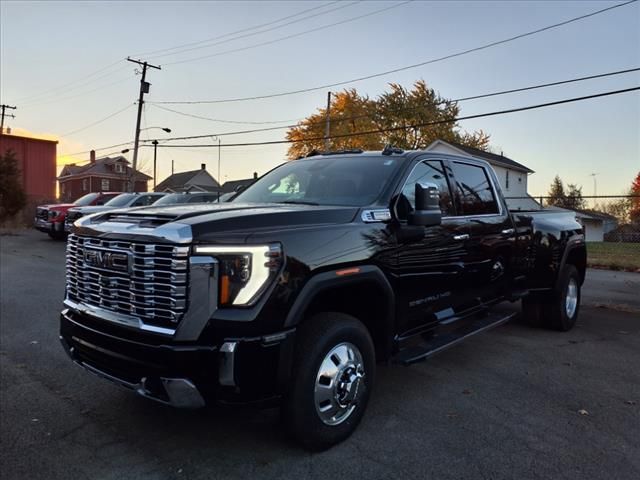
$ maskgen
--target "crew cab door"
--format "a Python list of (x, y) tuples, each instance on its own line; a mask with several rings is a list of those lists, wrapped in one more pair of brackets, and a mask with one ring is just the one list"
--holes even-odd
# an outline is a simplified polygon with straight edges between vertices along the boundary
[[(395, 213), (400, 223), (397, 235), (397, 304), (398, 332), (402, 335), (407, 335), (449, 317), (454, 317), (465, 291), (464, 280), (465, 264), (467, 260), (464, 237), (467, 233), (466, 219), (455, 216), (455, 208), (448, 178), (450, 174), (444, 161), (430, 159), (418, 162), (406, 179), (395, 204)], [(442, 220), (440, 225), (425, 227), (409, 226), (407, 220), (410, 214), (415, 208), (415, 182), (436, 184), (439, 189)]]
[(492, 169), (487, 165), (474, 162), (455, 161), (448, 162), (453, 173), (453, 188), (457, 217), (464, 222), (460, 227), (466, 252), (464, 279), (467, 301), (466, 307), (473, 307), (506, 294), (511, 284), (511, 256), (515, 249), (515, 229)]

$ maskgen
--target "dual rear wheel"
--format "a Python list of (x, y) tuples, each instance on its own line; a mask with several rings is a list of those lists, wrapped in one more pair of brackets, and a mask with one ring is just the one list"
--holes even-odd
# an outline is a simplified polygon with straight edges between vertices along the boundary
[(560, 274), (556, 286), (552, 291), (527, 297), (522, 302), (523, 308), (522, 313), (526, 322), (531, 326), (549, 328), (561, 331), (570, 331), (574, 326), (577, 319), (580, 305), (581, 293), (580, 289), (581, 283), (581, 276), (574, 265), (566, 265)]

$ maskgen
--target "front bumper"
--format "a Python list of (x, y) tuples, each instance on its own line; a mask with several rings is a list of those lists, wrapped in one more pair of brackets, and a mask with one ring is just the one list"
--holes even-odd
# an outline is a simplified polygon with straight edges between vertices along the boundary
[(224, 338), (212, 345), (202, 345), (191, 343), (178, 344), (169, 342), (159, 336), (130, 331), (124, 327), (115, 327), (71, 309), (65, 309), (61, 314), (60, 339), (63, 346), (74, 362), (92, 373), (146, 397), (173, 406), (183, 408), (196, 408), (213, 403), (264, 403), (271, 404), (281, 396), (290, 373), (293, 352), (294, 330), (264, 337), (238, 338)]
[(64, 222), (51, 222), (43, 219), (39, 217), (35, 217), (34, 222), (34, 228), (40, 231), (47, 233), (59, 233), (64, 231)]

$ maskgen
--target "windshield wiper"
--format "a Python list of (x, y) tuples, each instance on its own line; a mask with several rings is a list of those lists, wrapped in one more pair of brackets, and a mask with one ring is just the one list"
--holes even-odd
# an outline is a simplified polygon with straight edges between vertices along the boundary
[(296, 200), (288, 200), (280, 202), (277, 203), (290, 204), (309, 205), (315, 206), (319, 206), (320, 204), (315, 202)]

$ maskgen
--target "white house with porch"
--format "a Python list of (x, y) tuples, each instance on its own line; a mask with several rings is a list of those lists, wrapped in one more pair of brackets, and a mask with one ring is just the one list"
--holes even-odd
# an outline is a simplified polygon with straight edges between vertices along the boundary
[(523, 165), (503, 155), (499, 155), (473, 148), (453, 143), (446, 142), (442, 140), (437, 140), (428, 146), (426, 150), (440, 153), (470, 157), (487, 161), (493, 168), (499, 181), (501, 189), (509, 207), (512, 210), (536, 210), (541, 208), (538, 202), (529, 195), (527, 191), (527, 179), (529, 174), (534, 173), (534, 171)]

